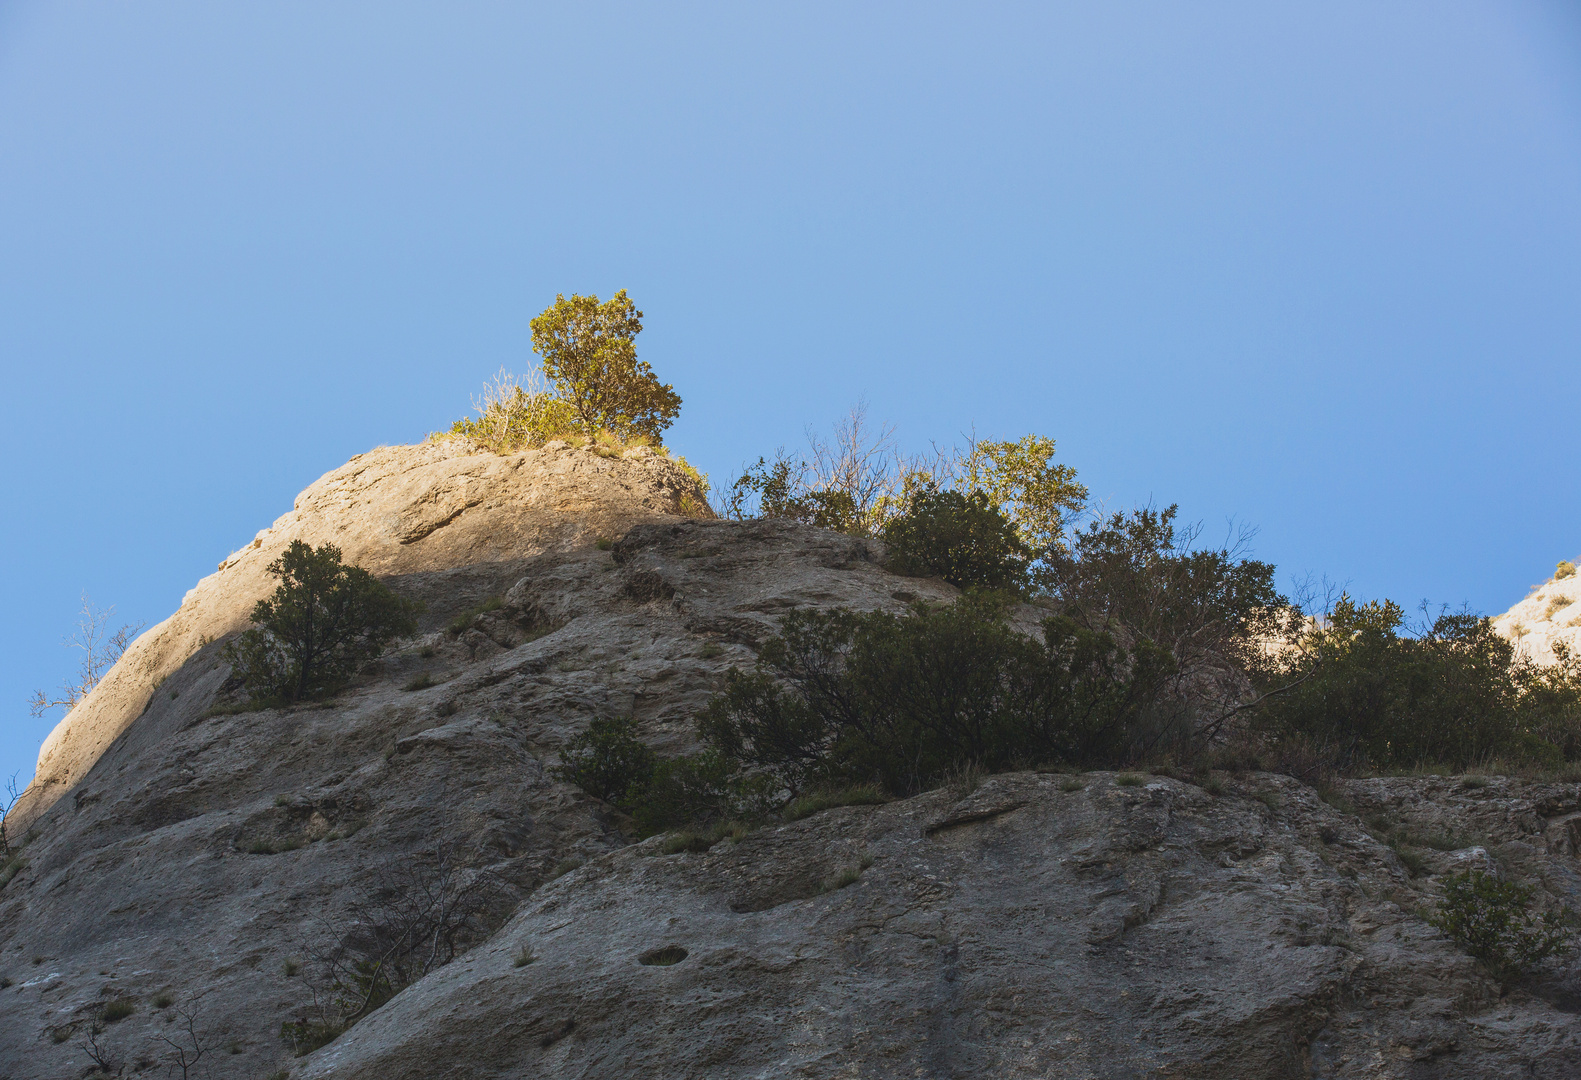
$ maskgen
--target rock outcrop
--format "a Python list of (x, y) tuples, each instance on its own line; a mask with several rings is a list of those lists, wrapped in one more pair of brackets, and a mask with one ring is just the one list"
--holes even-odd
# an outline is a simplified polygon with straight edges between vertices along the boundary
[[(629, 715), (660, 753), (691, 749), (696, 711), (795, 606), (885, 608), (955, 596), (950, 586), (886, 573), (876, 544), (796, 524), (686, 518), (701, 496), (685, 469), (647, 452), (614, 459), (560, 445), (506, 458), (433, 445), (377, 450), (326, 476), (144, 638), (47, 743), (28, 811), (32, 837), (0, 904), (0, 1079), (84, 1076), (94, 1052), (131, 1075), (164, 1074), (177, 1046), (201, 1046), (209, 1075), (371, 1078), (569, 1076), (1567, 1077), (1581, 1074), (1581, 987), (1573, 965), (1505, 992), (1421, 918), (1448, 871), (1490, 865), (1539, 884), (1550, 902), (1581, 907), (1581, 785), (1418, 778), (1346, 781), (1327, 797), (1283, 776), (1222, 777), (1212, 790), (1166, 777), (1014, 773), (881, 806), (836, 808), (696, 851), (666, 854), (662, 838), (634, 844), (620, 815), (552, 775), (558, 751), (595, 716)], [(210, 711), (228, 674), (219, 650), (271, 584), (263, 567), (292, 539), (329, 542), (429, 608), (420, 628), (328, 704), (230, 715)], [(312, 1001), (303, 960), (350, 929), (359, 901), (437, 859), (489, 883), (489, 938), (410, 986), (324, 1048), (295, 1059), (280, 1034)]]
[(1534, 588), (1530, 595), (1493, 620), (1494, 628), (1534, 661), (1541, 664), (1552, 664), (1555, 660), (1553, 644), (1563, 642), (1573, 655), (1581, 655), (1581, 574), (1573, 573), (1563, 578), (1554, 577)]

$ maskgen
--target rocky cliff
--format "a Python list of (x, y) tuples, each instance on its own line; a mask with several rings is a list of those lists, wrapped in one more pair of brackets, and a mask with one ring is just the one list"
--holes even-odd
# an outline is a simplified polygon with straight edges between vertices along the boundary
[[(1347, 781), (1326, 800), (1292, 779), (1252, 774), (1201, 787), (1170, 778), (1026, 773), (996, 776), (887, 805), (833, 809), (698, 850), (667, 853), (663, 837), (633, 844), (616, 814), (549, 772), (560, 748), (595, 716), (630, 715), (660, 752), (690, 748), (695, 710), (796, 605), (890, 608), (953, 596), (949, 586), (887, 574), (873, 544), (796, 524), (694, 520), (679, 513), (696, 482), (679, 466), (646, 451), (614, 459), (561, 445), (505, 458), (434, 445), (377, 450), (326, 476), (147, 635), (47, 742), (27, 810), (32, 832), (23, 867), (0, 895), (0, 1078), (84, 1076), (95, 1053), (128, 1075), (181, 1074), (176, 1054), (203, 1052), (191, 1074), (221, 1077), (1088, 1077), (1565, 1077), (1581, 1075), (1581, 988), (1573, 967), (1504, 992), (1420, 917), (1451, 869), (1496, 864), (1581, 907), (1581, 786), (1423, 778)], [(340, 544), (348, 557), (429, 606), (421, 627), (330, 704), (226, 716), (210, 712), (227, 672), (218, 651), (270, 584), (263, 567), (294, 538)], [(326, 1047), (297, 1059), (280, 1036), (312, 1003), (303, 960), (354, 926), (370, 897), (435, 859), (488, 884), (487, 939), (407, 988)]]
[(1534, 588), (1530, 594), (1492, 622), (1496, 630), (1515, 644), (1517, 648), (1539, 664), (1552, 664), (1555, 660), (1554, 643), (1563, 643), (1573, 655), (1581, 655), (1581, 574), (1572, 573), (1564, 578), (1555, 577)]

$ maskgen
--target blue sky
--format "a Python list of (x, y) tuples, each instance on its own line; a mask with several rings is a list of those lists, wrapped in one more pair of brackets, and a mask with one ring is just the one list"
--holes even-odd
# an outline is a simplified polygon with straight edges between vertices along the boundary
[(0, 1), (0, 437), (8, 466), (0, 476), (0, 775), (28, 774), (50, 720), (28, 718), (27, 695), (69, 675), (75, 659), (62, 645), (82, 593), (150, 625), (320, 474), (376, 444), (415, 441), (459, 416), (488, 374), (531, 365), (528, 321), (559, 293), (628, 290), (648, 316), (638, 350), (686, 401), (669, 443), (718, 480), (865, 397), (911, 447), (959, 435), (1046, 434), (1109, 506), (1173, 501), (1216, 533), (1230, 517), (1259, 527), (1255, 551), (1291, 578), (1324, 573), (1360, 594), (1504, 609), (1581, 546), (1577, 423), (1581, 379), (1581, 17), (1561, 3), (845, 4), (98, 3)]

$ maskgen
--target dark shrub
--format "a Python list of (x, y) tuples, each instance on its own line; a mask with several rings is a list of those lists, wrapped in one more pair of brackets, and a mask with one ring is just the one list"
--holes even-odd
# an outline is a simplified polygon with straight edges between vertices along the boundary
[(1280, 658), (1274, 677), (1297, 682), (1291, 691), (1267, 702), (1261, 721), (1276, 737), (1304, 739), (1321, 747), (1341, 768), (1365, 764), (1385, 768), (1432, 762), (1464, 768), (1501, 754), (1552, 766), (1577, 749), (1577, 727), (1581, 720), (1581, 674), (1565, 653), (1556, 667), (1540, 670), (1515, 654), (1513, 646), (1494, 631), (1490, 620), (1467, 614), (1442, 614), (1417, 636), (1402, 634), (1403, 612), (1399, 605), (1387, 600), (1361, 604), (1342, 596), (1324, 624), (1313, 629), (1295, 650)]
[(553, 772), (558, 778), (575, 785), (597, 798), (620, 806), (632, 790), (645, 787), (652, 778), (657, 760), (653, 751), (636, 738), (632, 718), (599, 719), (592, 720), (586, 731), (573, 738), (562, 753), (562, 762)]
[[(1160, 511), (1150, 507), (1113, 515), (1075, 533), (1069, 546), (1048, 549), (1032, 574), (1037, 593), (1073, 623), (1089, 631), (1112, 633), (1134, 650), (1154, 649), (1168, 658), (1169, 672), (1145, 706), (1147, 729), (1141, 749), (1152, 751), (1167, 745), (1177, 753), (1189, 753), (1212, 741), (1253, 696), (1246, 673), (1265, 663), (1264, 643), (1291, 635), (1297, 615), (1273, 587), (1274, 566), (1242, 557), (1238, 546), (1195, 548), (1196, 529), (1177, 527), (1175, 506)], [(1271, 677), (1259, 690), (1275, 690), (1284, 684)]]
[(1062, 617), (1044, 623), (1044, 643), (1022, 635), (1008, 625), (1004, 601), (990, 594), (970, 594), (951, 606), (918, 606), (901, 618), (878, 612), (794, 612), (783, 621), (781, 635), (766, 644), (753, 673), (732, 672), (725, 689), (700, 718), (700, 734), (727, 759), (741, 762), (789, 799), (806, 790), (870, 782), (893, 794), (908, 795), (929, 788), (966, 766), (994, 771), (1041, 762), (1109, 760), (1126, 754), (1133, 720), (1168, 670), (1168, 660), (1154, 649), (1123, 650), (1110, 635), (1091, 632)]
[(330, 543), (315, 549), (298, 539), (267, 569), (281, 581), (271, 598), (259, 601), (251, 614), (255, 627), (242, 634), (223, 654), (254, 701), (273, 700), (284, 702), (326, 695), (341, 687), (360, 667), (378, 655), (391, 639), (414, 632), (420, 605), (397, 596), (365, 570), (343, 564), (340, 550)]
[(990, 501), (987, 494), (923, 489), (910, 498), (905, 512), (887, 522), (881, 533), (888, 549), (888, 568), (906, 576), (939, 577), (960, 588), (979, 587), (998, 590), (1017, 590), (1024, 584), (1029, 554), (1008, 516)]
[(1499, 880), (1495, 875), (1479, 870), (1471, 870), (1449, 876), (1438, 911), (1427, 920), (1452, 938), (1471, 955), (1484, 962), (1497, 979), (1506, 981), (1532, 970), (1549, 959), (1565, 955), (1574, 947), (1575, 931), (1570, 913), (1541, 912), (1536, 908), (1534, 891), (1530, 886)]

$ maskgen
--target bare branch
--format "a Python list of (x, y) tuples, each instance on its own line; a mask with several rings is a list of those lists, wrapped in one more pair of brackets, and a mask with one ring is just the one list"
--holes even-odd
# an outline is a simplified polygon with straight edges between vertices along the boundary
[(80, 649), (84, 654), (75, 680), (64, 683), (61, 688), (62, 697), (50, 699), (42, 690), (36, 692), (30, 700), (30, 715), (37, 717), (54, 708), (72, 709), (86, 697), (125, 653), (145, 624), (125, 624), (106, 636), (107, 625), (115, 606), (100, 610), (95, 609), (87, 594), (83, 594), (77, 631), (63, 642), (66, 647)]

